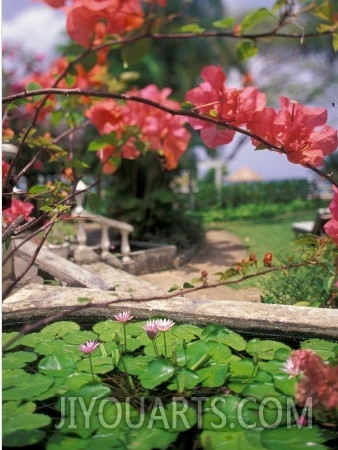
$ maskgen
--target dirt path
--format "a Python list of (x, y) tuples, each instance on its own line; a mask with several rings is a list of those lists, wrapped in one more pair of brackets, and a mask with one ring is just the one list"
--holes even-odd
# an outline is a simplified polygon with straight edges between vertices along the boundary
[[(182, 286), (184, 282), (190, 282), (192, 278), (199, 277), (202, 270), (206, 270), (209, 275), (209, 283), (215, 282), (218, 280), (212, 275), (228, 268), (233, 264), (246, 256), (246, 251), (242, 243), (237, 237), (226, 231), (222, 230), (212, 230), (207, 232), (204, 240), (198, 252), (186, 263), (176, 269), (164, 271), (152, 274), (148, 274), (139, 276), (166, 291), (168, 291), (172, 285), (176, 284)], [(252, 288), (236, 290), (229, 287), (221, 286), (216, 288), (208, 289), (186, 295), (189, 297), (205, 299), (260, 302), (260, 293), (258, 288)]]

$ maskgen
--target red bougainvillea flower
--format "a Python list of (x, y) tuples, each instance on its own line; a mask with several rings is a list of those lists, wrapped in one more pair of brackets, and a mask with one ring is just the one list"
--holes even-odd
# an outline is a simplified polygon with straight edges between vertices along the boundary
[[(201, 73), (201, 78), (204, 80), (199, 87), (192, 89), (186, 93), (186, 100), (195, 105), (194, 110), (201, 114), (216, 118), (235, 126), (244, 125), (251, 120), (255, 111), (263, 109), (266, 103), (266, 99), (265, 94), (259, 92), (256, 87), (248, 87), (241, 89), (230, 88), (225, 85), (226, 77), (220, 66), (205, 66)], [(188, 120), (190, 124), (194, 129), (201, 130), (200, 134), (203, 142), (210, 147), (214, 147), (231, 142), (234, 136), (235, 132), (232, 130), (221, 128), (217, 125), (193, 118)]]
[(298, 371), (302, 373), (301, 377), (296, 390), (296, 397), (297, 403), (301, 406), (305, 405), (308, 398), (312, 398), (312, 404), (313, 408), (322, 408), (330, 410), (338, 407), (338, 366), (325, 363), (320, 356), (310, 349), (294, 350), (291, 354), (290, 359)]
[[(327, 118), (327, 112), (325, 108), (307, 107), (291, 100), (285, 97), (280, 97), (281, 110), (277, 112), (271, 108), (267, 108), (254, 114), (247, 126), (250, 131), (266, 140), (273, 145), (282, 148), (290, 162), (307, 166), (309, 164), (319, 168), (323, 163), (324, 157), (332, 153), (338, 147), (338, 142), (337, 131), (331, 127), (325, 125)], [(259, 145), (258, 140), (252, 140), (255, 146)]]
[(144, 21), (144, 15), (142, 9), (138, 0), (76, 0), (73, 5), (67, 8), (67, 31), (70, 37), (76, 42), (85, 47), (102, 42), (102, 37), (108, 35), (117, 34), (121, 34), (141, 27)]
[(324, 225), (325, 232), (333, 239), (337, 246), (338, 246), (338, 189), (334, 185), (333, 188), (333, 197), (329, 207), (330, 210), (332, 215), (331, 219)]
[(12, 222), (14, 220), (21, 215), (25, 216), (26, 221), (30, 216), (34, 208), (34, 205), (28, 202), (24, 202), (20, 200), (13, 197), (11, 203), (11, 207), (4, 210), (3, 209), (3, 214), (2, 218), (4, 223), (8, 224)]

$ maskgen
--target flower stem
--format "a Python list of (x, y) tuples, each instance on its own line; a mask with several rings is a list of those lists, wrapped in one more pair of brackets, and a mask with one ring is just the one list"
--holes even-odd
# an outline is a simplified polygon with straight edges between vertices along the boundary
[(132, 390), (134, 390), (134, 384), (131, 376), (129, 375), (128, 370), (125, 363), (123, 356), (121, 354), (121, 362), (125, 371), (125, 372), (127, 376), (128, 382)]
[(163, 332), (164, 342), (164, 356), (167, 357), (167, 347), (166, 338), (166, 334), (167, 333)]
[(157, 357), (159, 357), (160, 356), (158, 351), (157, 342), (156, 344), (155, 339), (152, 339), (152, 341), (154, 349), (156, 356)]
[(127, 324), (123, 323), (123, 327), (124, 339), (124, 349), (125, 353), (127, 349), (127, 340), (126, 329), (126, 325)]
[(90, 365), (92, 376), (92, 381), (94, 381), (94, 373), (93, 366), (92, 362), (91, 353), (89, 353), (89, 359)]

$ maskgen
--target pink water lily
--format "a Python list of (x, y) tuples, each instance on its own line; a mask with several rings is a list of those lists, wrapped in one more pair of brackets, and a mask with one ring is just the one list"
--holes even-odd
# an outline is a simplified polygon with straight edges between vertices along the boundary
[(84, 344), (82, 344), (79, 346), (79, 350), (86, 354), (89, 354), (93, 352), (99, 345), (100, 344), (96, 341), (88, 341)]
[(158, 319), (154, 321), (156, 325), (158, 330), (164, 332), (165, 332), (171, 329), (175, 324), (175, 322), (170, 319)]
[(122, 312), (120, 312), (118, 313), (113, 316), (118, 322), (124, 323), (132, 319), (134, 316), (131, 315), (130, 311), (126, 310)]
[(300, 369), (298, 364), (291, 358), (290, 358), (283, 364), (283, 368), (282, 370), (288, 374), (289, 374), (289, 379), (293, 378), (301, 374), (302, 373)]
[(157, 326), (156, 321), (152, 320), (153, 321), (147, 321), (146, 325), (143, 327), (142, 327), (146, 332), (149, 338), (153, 340), (156, 336), (157, 335), (159, 330)]

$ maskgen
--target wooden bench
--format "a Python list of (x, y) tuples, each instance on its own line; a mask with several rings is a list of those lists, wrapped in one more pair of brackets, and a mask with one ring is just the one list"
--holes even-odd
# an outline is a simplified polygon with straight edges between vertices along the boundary
[(316, 236), (320, 236), (325, 234), (324, 226), (331, 218), (331, 213), (329, 208), (319, 208), (316, 217), (315, 221), (310, 221), (294, 222), (292, 225), (292, 229), (296, 235), (301, 234), (308, 234), (310, 233)]

